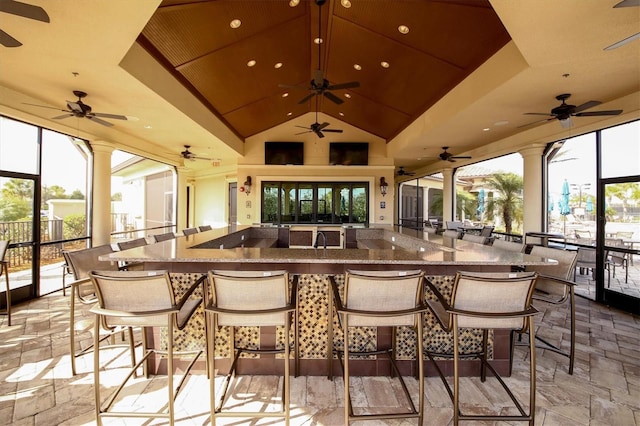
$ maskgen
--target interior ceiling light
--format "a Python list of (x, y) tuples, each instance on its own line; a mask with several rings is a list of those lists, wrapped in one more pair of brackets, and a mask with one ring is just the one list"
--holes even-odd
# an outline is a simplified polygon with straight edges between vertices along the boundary
[(351, 1), (347, 0), (341, 0), (341, 5), (345, 8), (350, 8), (352, 4), (351, 5)]
[(344, 96), (347, 98), (351, 98), (351, 95), (349, 93), (345, 93)]
[(404, 25), (400, 25), (398, 28), (398, 31), (402, 34), (407, 34), (409, 32), (409, 28), (408, 27)]
[(241, 21), (238, 19), (233, 19), (230, 23), (230, 27), (234, 29), (236, 29), (240, 27), (241, 25)]
[(285, 115), (290, 116), (292, 115), (292, 112), (289, 112)]
[(353, 68), (359, 71), (363, 69), (362, 68), (361, 65), (357, 64), (354, 64)]
[(252, 67), (256, 65), (256, 61), (255, 60), (251, 60), (247, 62), (247, 66), (250, 67)]
[(383, 68), (389, 68), (390, 66), (390, 64), (388, 62), (384, 61), (383, 61), (380, 63)]
[(274, 67), (274, 68), (278, 69), (282, 67), (284, 65), (280, 62), (279, 62), (275, 64)]
[(283, 93), (282, 96), (283, 98), (288, 97), (289, 93), (287, 92)]
[(314, 41), (315, 44), (319, 44), (323, 43), (323, 39), (321, 38), (315, 38)]
[(346, 115), (342, 112), (339, 112), (340, 117), (341, 116), (342, 116)]
[(295, 7), (299, 5), (300, 1), (301, 0), (290, 0), (289, 2), (289, 6), (291, 7)]
[(487, 132), (491, 130), (490, 128), (483, 128), (483, 132)]

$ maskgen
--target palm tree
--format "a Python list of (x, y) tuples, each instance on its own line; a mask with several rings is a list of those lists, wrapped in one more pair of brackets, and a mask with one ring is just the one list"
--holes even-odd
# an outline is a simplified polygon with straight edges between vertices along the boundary
[(505, 233), (512, 233), (512, 223), (516, 220), (519, 224), (522, 220), (522, 205), (523, 177), (513, 173), (496, 173), (487, 178), (487, 183), (488, 187), (494, 190), (494, 197), (488, 199), (487, 206), (487, 211), (492, 212), (498, 210), (501, 215), (505, 225)]

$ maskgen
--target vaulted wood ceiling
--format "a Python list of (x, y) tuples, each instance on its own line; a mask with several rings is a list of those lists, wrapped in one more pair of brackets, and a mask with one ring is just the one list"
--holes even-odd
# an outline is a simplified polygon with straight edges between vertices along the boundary
[[(507, 43), (510, 37), (487, 0), (397, 1), (352, 0), (346, 8), (345, 1), (329, 0), (320, 8), (314, 0), (302, 0), (294, 7), (288, 0), (254, 1), (220, 0), (215, 1), (164, 0), (137, 40), (160, 61), (209, 108), (235, 131), (243, 139), (309, 112), (320, 111), (389, 141)], [(315, 96), (303, 103), (298, 103), (308, 95), (314, 73), (319, 67), (330, 84), (359, 81), (358, 88), (331, 91), (344, 102), (340, 106), (324, 96)], [(236, 18), (242, 22), (235, 30), (230, 24)], [(320, 33), (324, 41), (320, 45), (313, 42)], [(403, 35), (399, 30), (402, 24), (410, 31)], [(297, 88), (281, 88), (280, 84), (302, 86)], [(318, 33), (319, 10), (322, 26)], [(252, 68), (247, 65), (250, 60), (256, 61)], [(354, 69), (355, 64), (361, 65), (361, 70)]]

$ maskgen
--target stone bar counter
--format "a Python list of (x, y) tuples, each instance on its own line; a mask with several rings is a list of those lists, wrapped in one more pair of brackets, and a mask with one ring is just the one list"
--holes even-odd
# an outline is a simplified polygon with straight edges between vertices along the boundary
[[(554, 260), (518, 253), (508, 252), (469, 242), (436, 235), (412, 236), (404, 234), (402, 229), (391, 227), (363, 228), (332, 226), (295, 226), (295, 236), (291, 227), (241, 226), (234, 229), (217, 229), (114, 253), (102, 258), (114, 261), (142, 262), (147, 270), (169, 270), (178, 291), (210, 270), (286, 270), (298, 276), (298, 334), (300, 375), (327, 375), (327, 333), (329, 285), (328, 276), (333, 274), (342, 289), (345, 271), (349, 269), (368, 270), (424, 270), (426, 277), (436, 284), (445, 295), (450, 295), (454, 275), (458, 270), (491, 272), (510, 271), (512, 266), (554, 264)], [(452, 345), (450, 335), (441, 330), (430, 313), (425, 316), (424, 340), (426, 350), (449, 353)], [(414, 331), (404, 328), (396, 335), (399, 365), (404, 374), (413, 374), (415, 370)], [(200, 311), (190, 326), (175, 337), (177, 347), (185, 349), (204, 348), (204, 314)], [(235, 336), (247, 345), (271, 344), (282, 341), (282, 331), (273, 327), (247, 328)], [(508, 374), (510, 358), (510, 339), (508, 333), (494, 332), (491, 347), (494, 364), (501, 374)], [(254, 357), (242, 359), (241, 370), (248, 374), (272, 374), (283, 367), (271, 359)], [(355, 374), (375, 375), (388, 373), (388, 360), (382, 359), (355, 360), (352, 367)], [(389, 347), (392, 334), (390, 329), (361, 328), (356, 332), (374, 337), (378, 345)], [(463, 335), (465, 350), (477, 350), (480, 346), (481, 332), (469, 329)], [(227, 335), (223, 329), (216, 342), (216, 357), (230, 359)], [(461, 373), (469, 375), (477, 363), (466, 361)], [(334, 373), (339, 374), (338, 360), (334, 360)], [(337, 330), (337, 315), (331, 312), (334, 323)], [(452, 368), (449, 361), (443, 361), (444, 368)], [(342, 335), (336, 332), (335, 340), (340, 342)], [(427, 374), (435, 374), (427, 363)], [(297, 248), (288, 248), (293, 239)], [(434, 298), (433, 294), (426, 292), (425, 298)], [(153, 337), (163, 339), (162, 335), (156, 332)], [(319, 232), (325, 233), (324, 238), (317, 238)], [(313, 247), (314, 242), (319, 242), (318, 248)]]

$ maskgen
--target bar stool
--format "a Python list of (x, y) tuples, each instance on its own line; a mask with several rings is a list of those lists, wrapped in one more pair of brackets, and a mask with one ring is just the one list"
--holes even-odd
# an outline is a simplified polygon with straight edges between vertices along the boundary
[[(178, 352), (174, 351), (174, 330), (182, 330), (202, 303), (202, 297), (195, 296), (194, 292), (200, 287), (206, 276), (202, 277), (190, 285), (180, 298), (176, 297), (168, 271), (90, 271), (89, 276), (95, 287), (98, 301), (90, 311), (96, 315), (94, 341), (96, 348), (99, 343), (98, 336), (100, 323), (107, 327), (142, 327), (143, 343), (142, 358), (130, 370), (113, 394), (103, 403), (100, 393), (100, 351), (94, 351), (94, 382), (96, 422), (100, 426), (104, 417), (164, 418), (173, 426), (175, 419), (175, 401), (191, 369), (203, 350)], [(144, 364), (145, 377), (148, 377), (147, 359), (153, 354), (159, 354), (167, 357), (167, 374), (168, 408), (160, 412), (111, 411), (114, 403), (130, 378), (135, 375), (138, 368)], [(166, 350), (149, 347), (145, 329), (149, 327), (166, 328)], [(174, 388), (174, 359), (175, 355), (192, 355), (191, 361), (186, 368), (178, 385)]]
[(199, 232), (204, 232), (212, 229), (211, 225), (202, 225), (198, 227)]
[[(87, 305), (94, 305), (97, 301), (95, 289), (88, 275), (89, 271), (96, 269), (117, 271), (121, 269), (116, 262), (102, 261), (98, 257), (115, 252), (109, 244), (95, 247), (73, 251), (62, 251), (66, 266), (72, 273), (74, 280), (70, 285), (71, 292), (70, 297), (69, 338), (70, 356), (72, 375), (76, 375), (76, 358), (90, 352), (94, 347), (93, 343), (82, 350), (76, 351), (76, 333), (91, 332), (93, 324), (92, 319), (82, 319), (76, 322), (76, 303)], [(115, 335), (124, 329), (118, 328), (104, 328), (100, 342), (111, 337), (111, 345), (115, 344)], [(133, 330), (127, 329), (131, 351), (132, 365), (135, 365), (135, 354), (133, 350)]]
[[(209, 271), (209, 292), (207, 292), (205, 311), (207, 322), (207, 359), (209, 363), (210, 381), (210, 397), (211, 423), (215, 426), (217, 417), (261, 418), (266, 417), (284, 417), (286, 426), (290, 423), (290, 324), (295, 316), (297, 295), (297, 276), (294, 276), (290, 287), (289, 274), (285, 271)], [(230, 383), (237, 373), (238, 361), (242, 353), (255, 354), (267, 354), (284, 353), (284, 372), (281, 411), (271, 412), (230, 411), (224, 409)], [(284, 348), (259, 348), (237, 347), (233, 329), (240, 326), (284, 326)], [(215, 380), (215, 343), (216, 333), (221, 326), (228, 326), (230, 330), (229, 344), (233, 360), (230, 370), (225, 378), (219, 402), (216, 397)], [(294, 366), (298, 363), (297, 344), (294, 351)]]
[[(417, 418), (418, 424), (422, 426), (424, 415), (423, 325), (423, 314), (427, 307), (423, 303), (423, 271), (347, 271), (345, 275), (344, 298), (340, 297), (338, 286), (334, 276), (329, 276), (331, 288), (328, 331), (329, 351), (329, 379), (333, 376), (332, 360), (334, 351), (338, 356), (343, 372), (344, 381), (345, 425), (351, 421), (367, 419), (394, 419)], [(405, 411), (376, 414), (355, 414), (350, 395), (350, 379), (349, 358), (354, 357), (364, 357), (387, 354), (393, 373), (398, 377), (408, 403)], [(397, 326), (408, 326), (416, 329), (416, 355), (418, 387), (418, 409), (416, 409), (406, 384), (396, 364), (396, 330)], [(351, 350), (354, 343), (350, 339), (349, 327), (393, 327), (391, 349), (376, 349)], [(333, 328), (333, 305), (338, 313), (339, 324), (344, 338), (343, 351), (334, 349)], [(364, 347), (364, 342), (357, 342), (358, 347)]]
[(6, 307), (4, 311), (0, 313), (1, 314), (7, 315), (7, 325), (11, 327), (11, 298), (9, 281), (8, 262), (5, 257), (8, 247), (10, 240), (0, 240), (0, 278), (4, 273), (5, 277), (6, 289), (5, 291), (6, 295)]
[(193, 227), (191, 228), (184, 228), (182, 232), (184, 236), (192, 235), (197, 233), (199, 232), (198, 228)]
[[(444, 297), (436, 286), (427, 280), (427, 285), (438, 300), (427, 300), (428, 305), (442, 329), (452, 333), (453, 345), (453, 354), (427, 352), (428, 357), (435, 367), (453, 403), (453, 415), (454, 425), (458, 425), (461, 420), (479, 421), (494, 420), (510, 421), (525, 420), (534, 425), (536, 384), (535, 367), (535, 343), (533, 321), (536, 310), (531, 304), (537, 273), (483, 273), (457, 272), (454, 282), (450, 302)], [(528, 414), (513, 393), (488, 361), (488, 330), (503, 329), (512, 330), (512, 343), (514, 331), (523, 332), (529, 331), (530, 341), (529, 349), (530, 369), (529, 409)], [(488, 368), (506, 392), (521, 415), (482, 415), (462, 414), (460, 407), (460, 358), (478, 358), (481, 364), (480, 376), (482, 382), (486, 382), (486, 372)], [(460, 328), (481, 329), (483, 333), (482, 351), (471, 354), (461, 354), (459, 348)], [(435, 357), (453, 357), (454, 373), (453, 392), (440, 366), (435, 361)]]
[(559, 307), (568, 304), (568, 309), (570, 325), (570, 346), (568, 351), (563, 349), (558, 345), (554, 344), (536, 334), (536, 339), (539, 343), (538, 348), (552, 351), (568, 358), (569, 362), (568, 373), (573, 374), (575, 358), (575, 334), (576, 330), (575, 315), (575, 283), (570, 280), (574, 274), (578, 255), (576, 251), (565, 250), (539, 246), (532, 246), (531, 255), (557, 260), (557, 265), (526, 266), (525, 271), (536, 272), (540, 275), (537, 281), (533, 299), (548, 304), (552, 307)]

